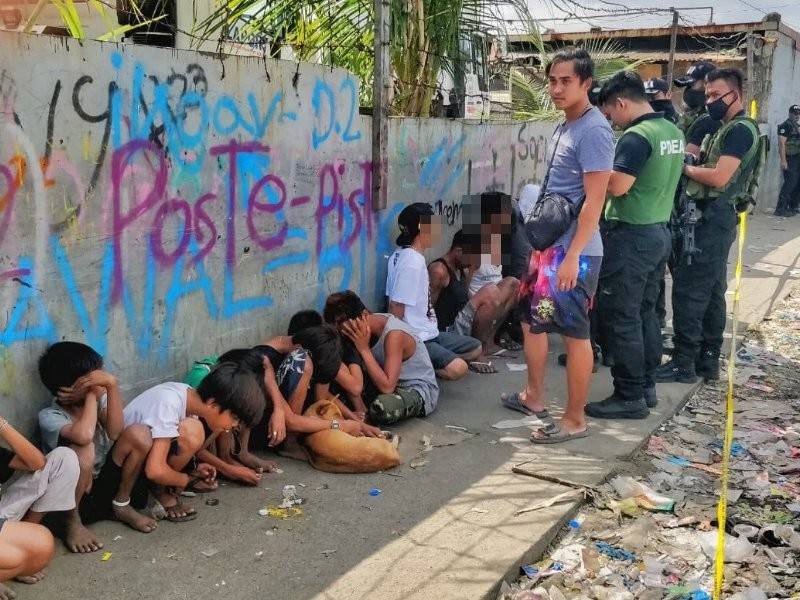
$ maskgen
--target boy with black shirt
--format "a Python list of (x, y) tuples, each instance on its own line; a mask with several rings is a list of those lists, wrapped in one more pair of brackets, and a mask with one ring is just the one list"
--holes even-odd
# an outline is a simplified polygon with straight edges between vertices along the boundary
[(615, 362), (611, 369), (615, 391), (608, 399), (586, 405), (586, 414), (599, 418), (645, 418), (657, 402), (653, 374), (661, 360), (661, 337), (655, 306), (667, 259), (671, 250), (671, 236), (667, 227), (683, 165), (684, 139), (680, 130), (660, 113), (654, 112), (646, 97), (643, 82), (635, 72), (622, 71), (606, 81), (599, 94), (599, 106), (609, 119), (624, 131), (616, 146), (613, 171), (609, 181), (603, 234), (604, 258), (600, 274), (597, 311), (602, 338)]

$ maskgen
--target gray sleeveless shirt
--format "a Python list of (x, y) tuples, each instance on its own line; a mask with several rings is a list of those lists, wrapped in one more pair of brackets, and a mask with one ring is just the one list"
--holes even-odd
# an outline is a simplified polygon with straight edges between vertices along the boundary
[(415, 341), (416, 347), (412, 356), (402, 362), (397, 386), (412, 389), (420, 394), (424, 402), (426, 416), (435, 410), (438, 401), (439, 389), (432, 364), (426, 348), (417, 335), (405, 322), (388, 313), (379, 314), (388, 318), (382, 334), (372, 349), (373, 356), (381, 366), (385, 366), (385, 356), (384, 345), (386, 337), (391, 331), (399, 330), (409, 334)]

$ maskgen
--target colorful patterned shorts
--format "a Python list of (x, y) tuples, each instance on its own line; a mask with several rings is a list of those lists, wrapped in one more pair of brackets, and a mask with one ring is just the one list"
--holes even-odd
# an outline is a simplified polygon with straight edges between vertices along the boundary
[(564, 248), (557, 246), (542, 251), (535, 251), (531, 254), (528, 270), (521, 282), (519, 294), (519, 308), (522, 320), (528, 324), (532, 333), (558, 333), (574, 339), (590, 339), (589, 311), (597, 288), (602, 256), (581, 256), (579, 260), (578, 282), (575, 288), (564, 293), (557, 290), (557, 273), (565, 254)]

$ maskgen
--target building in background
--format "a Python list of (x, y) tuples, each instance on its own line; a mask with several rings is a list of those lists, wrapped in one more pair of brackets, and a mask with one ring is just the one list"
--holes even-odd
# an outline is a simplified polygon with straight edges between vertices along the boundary
[[(769, 135), (771, 149), (777, 149), (777, 125), (786, 119), (789, 106), (800, 102), (800, 33), (780, 22), (780, 15), (773, 13), (758, 22), (678, 28), (674, 72), (676, 76), (684, 73), (692, 63), (707, 60), (721, 67), (736, 67), (746, 74), (746, 98), (756, 100), (758, 107), (757, 117), (763, 132)], [(545, 49), (549, 54), (563, 47), (584, 44), (589, 40), (614, 40), (615, 57), (631, 61), (643, 78), (666, 77), (668, 68), (671, 28), (599, 30), (567, 33), (545, 33), (541, 35)], [(498, 58), (505, 65), (501, 72), (513, 69), (541, 71), (542, 59), (529, 35), (509, 35), (506, 44), (507, 51)], [(774, 151), (769, 155), (767, 168), (760, 187), (759, 209), (771, 211), (776, 204), (781, 182), (778, 152)], [(507, 98), (512, 104), (510, 79), (498, 81), (493, 77), (492, 96), (502, 93), (504, 84)], [(674, 88), (673, 99), (677, 107), (681, 108), (682, 89)]]

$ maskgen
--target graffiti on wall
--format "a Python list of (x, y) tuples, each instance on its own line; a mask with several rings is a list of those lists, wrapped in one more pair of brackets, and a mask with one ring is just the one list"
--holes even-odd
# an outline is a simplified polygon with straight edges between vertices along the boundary
[[(462, 197), (489, 189), (514, 190), (539, 177), (547, 143), (537, 129), (521, 125), (473, 125), (441, 120), (397, 120), (390, 132), (389, 208), (376, 212), (372, 207), (369, 121), (358, 114), (358, 82), (346, 72), (273, 64), (271, 79), (263, 77), (263, 61), (248, 59), (224, 70), (209, 56), (139, 48), (125, 51), (90, 43), (56, 54), (44, 37), (24, 42), (43, 69), (14, 63), (0, 64), (0, 312), (0, 391), (14, 389), (46, 343), (61, 339), (85, 340), (119, 366), (135, 361), (155, 377), (175, 375), (196, 355), (257, 341), (278, 328), (299, 308), (319, 307), (330, 292), (350, 287), (376, 306), (382, 299), (386, 256), (393, 250), (396, 215), (407, 202), (430, 201), (450, 228), (460, 226)], [(8, 57), (18, 51), (16, 37), (2, 33), (0, 43)]]
[[(336, 287), (353, 287), (371, 296), (373, 283), (366, 267), (368, 250), (391, 225), (392, 210), (379, 215), (371, 211), (371, 163), (365, 158), (353, 160), (346, 148), (364, 137), (357, 114), (357, 87), (351, 76), (333, 83), (318, 77), (301, 103), (310, 107), (310, 113), (301, 117), (280, 89), (267, 98), (250, 92), (237, 96), (216, 90), (200, 64), (189, 64), (164, 76), (151, 74), (141, 61), (127, 66), (122, 53), (112, 53), (109, 66), (114, 74), (107, 82), (90, 73), (52, 81), (43, 135), (38, 135), (40, 115), (20, 104), (16, 81), (4, 70), (2, 78), (3, 121), (0, 172), (0, 287), (8, 318), (0, 332), (3, 347), (36, 340), (51, 342), (79, 330), (101, 353), (108, 349), (114, 311), (121, 311), (139, 356), (164, 355), (171, 349), (182, 302), (193, 295), (202, 299), (208, 320), (226, 320), (276, 304), (269, 285), (291, 268), (316, 266), (315, 276), (303, 284), (320, 289), (314, 300), (324, 299), (324, 283)], [(284, 148), (274, 142), (291, 130), (307, 134), (305, 160), (281, 156)], [(243, 277), (261, 277), (261, 285), (243, 284)], [(90, 266), (84, 260), (87, 252), (96, 255)]]

